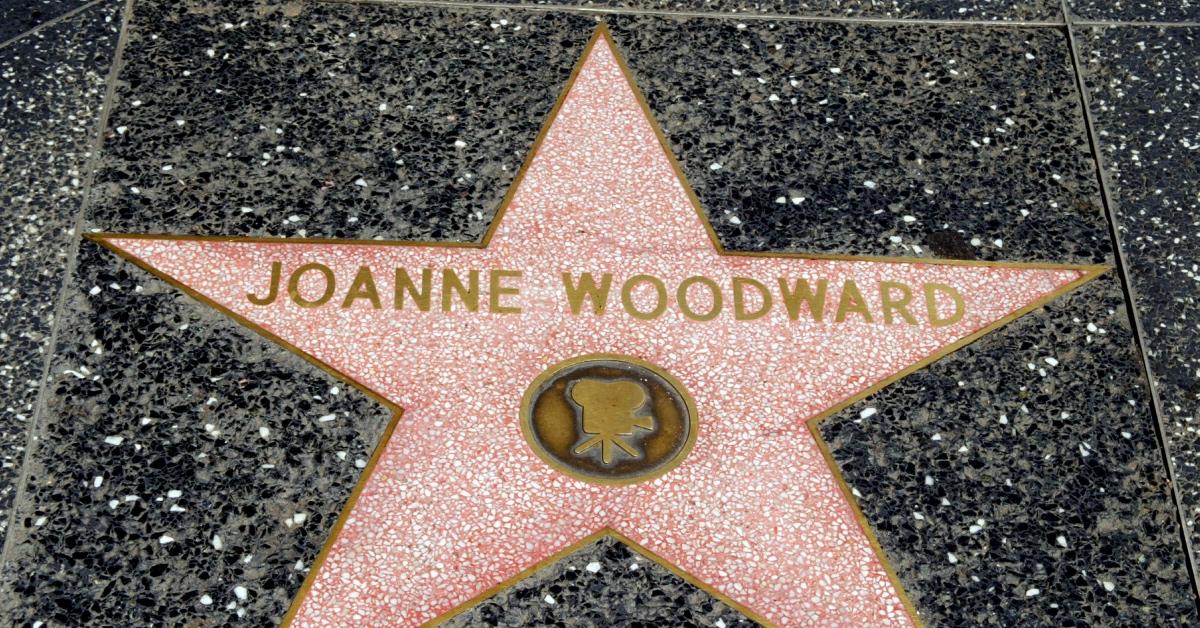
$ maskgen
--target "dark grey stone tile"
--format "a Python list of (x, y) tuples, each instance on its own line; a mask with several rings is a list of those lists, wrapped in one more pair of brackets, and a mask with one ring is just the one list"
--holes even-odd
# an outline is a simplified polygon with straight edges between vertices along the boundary
[(642, 556), (615, 539), (608, 537), (595, 542), (540, 570), (448, 622), (448, 626), (541, 626), (564, 625), (583, 627), (630, 626), (753, 626), (757, 624), (702, 590), (686, 582), (662, 566)]
[(1061, 262), (1103, 262), (1111, 260), (1110, 244), (1064, 31), (1056, 29), (853, 25), (848, 24), (610, 17), (616, 38), (717, 230), (730, 248), (757, 250), (780, 249), (854, 254)]
[(100, 4), (70, 19), (14, 42), (0, 51), (0, 233), (0, 540), (3, 536), (17, 476), (23, 461), (28, 427), (36, 403), (53, 321), (53, 311), (64, 271), (71, 231), (79, 212), (84, 171), (97, 130), (97, 120), (119, 27), (120, 2), (113, 1)]
[(1100, 148), (1111, 183), (1118, 227), (1144, 331), (1144, 340), (1162, 405), (1164, 422), (1194, 547), (1200, 547), (1195, 525), (1200, 513), (1200, 299), (1197, 266), (1200, 262), (1200, 163), (1200, 28), (1109, 28), (1078, 31)]
[[(792, 248), (850, 253), (1063, 261), (1103, 261), (1109, 258), (1107, 238), (1064, 36), (1057, 30), (850, 26), (837, 24), (734, 22), (609, 16), (618, 39), (718, 230), (734, 248)], [(135, 30), (128, 47), (136, 62), (125, 73), (98, 182), (96, 223), (118, 232), (144, 218), (150, 232), (220, 233), (243, 225), (251, 233), (336, 237), (396, 237), (397, 233), (475, 239), (483, 232), (594, 22), (585, 16), (357, 7), (364, 21), (333, 39), (312, 25), (354, 9), (334, 6), (300, 8), (300, 19), (278, 14), (233, 27), (232, 17), (155, 5), (138, 13), (186, 34), (152, 40)], [(318, 51), (354, 89), (321, 89), (325, 70), (292, 71), (282, 55), (299, 48)], [(425, 39), (421, 60), (407, 59), (403, 43), (431, 25), (459, 24), (463, 39)], [(768, 243), (759, 233), (787, 231)], [(430, 209), (454, 208), (431, 218)]]
[(830, 17), (990, 21), (1063, 21), (1060, 3), (1049, 0), (973, 0), (961, 2), (947, 2), (943, 0), (667, 0), (524, 0), (529, 4), (627, 8), (656, 11), (760, 14)]
[(266, 625), (282, 617), (391, 416), (386, 409), (295, 356), (88, 241), (84, 241), (68, 291), (68, 305), (52, 364), (49, 401), (37, 425), (4, 573), (7, 595), (0, 599), (0, 613), (16, 626), (41, 621), (49, 625), (227, 625), (241, 619)]
[(91, 0), (0, 0), (0, 42), (5, 42), (29, 30), (86, 5)]
[(1195, 0), (1069, 0), (1073, 16), (1078, 19), (1101, 21), (1170, 22), (1200, 22), (1200, 3)]
[(928, 625), (1058, 626), (1195, 625), (1199, 619), (1184, 559), (1180, 530), (1155, 433), (1147, 387), (1139, 369), (1119, 282), (1111, 272), (828, 419), (821, 428), (849, 484), (862, 496), (858, 501)]
[(200, 234), (260, 234), (361, 238), (478, 239), (488, 224), (596, 23), (588, 16), (513, 11), (471, 12), (325, 3), (243, 4), (217, 1), (163, 2), (139, 2), (96, 185), (92, 219), (103, 230)]

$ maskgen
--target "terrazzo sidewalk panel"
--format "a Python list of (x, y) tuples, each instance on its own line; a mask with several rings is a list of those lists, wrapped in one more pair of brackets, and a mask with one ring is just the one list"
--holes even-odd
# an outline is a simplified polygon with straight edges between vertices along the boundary
[(137, 625), (198, 621), (226, 624), (241, 621), (272, 624), (282, 615), (390, 418), (390, 413), (362, 394), (209, 310), (89, 241), (83, 241), (75, 272), (67, 286), (65, 325), (73, 333), (61, 335), (50, 366), (50, 393), (27, 465), (28, 481), (19, 503), (4, 567), (0, 612), (14, 623)]
[(485, 231), (594, 26), (592, 17), (506, 10), (477, 12), (313, 2), (260, 4), (198, 0), (175, 2), (144, 0), (137, 3), (89, 212), (93, 225), (105, 231), (317, 237), (475, 240)]
[(1118, 278), (1109, 274), (844, 410), (821, 425), (848, 482), (861, 494), (860, 504), (910, 590), (929, 625), (1155, 625), (1165, 621), (1192, 626), (1200, 620), (1185, 558), (1179, 525), (1155, 430), (1150, 400), (1137, 358)]
[(617, 612), (626, 622), (654, 625), (668, 624), (680, 626), (753, 626), (757, 625), (729, 606), (705, 592), (686, 583), (657, 562), (638, 553), (616, 539), (604, 538), (584, 547), (447, 621), (447, 626), (474, 626), (481, 625), (510, 626), (549, 625), (560, 622), (599, 626), (611, 623)]
[(1200, 261), (1200, 120), (1196, 111), (1200, 88), (1200, 28), (1097, 28), (1078, 31), (1100, 148), (1107, 165), (1118, 227), (1142, 323), (1143, 339), (1162, 406), (1163, 418), (1194, 551), (1199, 540), (1195, 526), (1200, 509), (1200, 315), (1197, 310), (1197, 265)]
[(655, 113), (721, 239), (732, 249), (819, 251), (834, 253), (1012, 261), (1112, 263), (1111, 247), (1066, 38), (1060, 29), (856, 25), (616, 16), (608, 21)]
[(24, 458), (29, 424), (33, 418), (53, 326), (54, 308), (68, 263), (72, 232), (79, 214), (86, 168), (97, 133), (97, 121), (119, 26), (120, 2), (104, 2), (68, 20), (0, 48), (0, 213), (0, 539), (7, 528), (9, 509)]
[(0, 0), (0, 43), (17, 37), (30, 30), (48, 23), (89, 4), (88, 0)]
[(525, 0), (527, 4), (594, 8), (598, 7), (684, 13), (741, 14), (752, 16), (759, 14), (818, 17), (878, 19), (969, 21), (1017, 21), (1062, 22), (1060, 4), (1046, 0), (974, 0), (970, 2), (943, 2), (936, 0), (902, 0), (887, 2), (868, 0), (562, 0)]
[[(296, 625), (332, 625), (348, 616), (367, 622), (419, 623), (436, 617), (597, 530), (614, 529), (771, 623), (808, 625), (910, 624), (900, 596), (804, 422), (975, 335), (1104, 271), (1093, 267), (1003, 267), (721, 255), (604, 37), (597, 35), (523, 178), (481, 248), (293, 242), (96, 235), (104, 244), (404, 409), (405, 413), (293, 611)], [(650, 483), (592, 488), (543, 465), (522, 441), (517, 402), (540, 370), (568, 358), (598, 354), (632, 355), (677, 376), (694, 400), (701, 435), (680, 465)], [(469, 299), (455, 308), (448, 275), (462, 270), (441, 270), (440, 312), (403, 301), (418, 296), (375, 274), (427, 269), (485, 269), (490, 280), (481, 288), (475, 270), (466, 293), (488, 298), (487, 316)], [(568, 276), (601, 268), (619, 281), (625, 317), (580, 315), (579, 304), (556, 303)], [(816, 297), (808, 317), (772, 309), (767, 280), (803, 276), (842, 289)], [(721, 292), (739, 276), (758, 277), (755, 301), (724, 311)], [(888, 308), (889, 299), (913, 301), (914, 287), (923, 285), (926, 306), (920, 315)], [(669, 315), (665, 290), (646, 290), (660, 281), (679, 286)], [(327, 307), (340, 286), (350, 284), (338, 306)], [(752, 388), (726, 386), (729, 380), (760, 382)], [(510, 283), (501, 289), (496, 270), (505, 268)], [(377, 286), (394, 296), (384, 310)], [(687, 291), (694, 279), (709, 290)]]
[(1069, 0), (1074, 19), (1104, 22), (1137, 22), (1141, 23), (1192, 22), (1200, 22), (1200, 4), (1193, 0), (1113, 0), (1106, 2), (1099, 0)]

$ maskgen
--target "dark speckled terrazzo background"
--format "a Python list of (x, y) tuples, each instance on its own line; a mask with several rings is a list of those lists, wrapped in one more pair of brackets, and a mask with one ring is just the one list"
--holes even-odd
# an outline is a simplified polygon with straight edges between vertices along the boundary
[(1195, 0), (1110, 0), (1106, 2), (1102, 0), (1069, 0), (1073, 14), (1080, 20), (1146, 22), (1200, 22), (1200, 3)]
[(579, 15), (451, 12), (350, 5), (140, 2), (131, 34), (95, 187), (91, 218), (100, 230), (123, 232), (474, 240), (482, 235), (596, 22)]
[[(85, 0), (0, 0), (0, 43), (16, 38), (27, 31), (56, 20), (67, 14), (89, 5), (102, 4), (112, 4), (103, 2), (98, 3)], [(80, 22), (73, 22), (71, 29), (79, 28), (74, 32), (82, 34), (88, 29), (81, 27), (74, 27)], [(61, 29), (58, 35), (64, 34)]]
[(1200, 513), (1200, 232), (1200, 27), (1188, 28), (1087, 29), (1078, 33), (1099, 139), (1110, 177), (1120, 235), (1134, 287), (1146, 342), (1183, 499), (1187, 525), (1192, 528), (1193, 552), (1200, 544), (1195, 527)]
[(33, 416), (53, 327), (55, 304), (68, 258), (71, 237), (79, 211), (87, 161), (92, 152), (98, 116), (119, 25), (119, 2), (106, 2), (85, 11), (67, 23), (52, 26), (15, 42), (0, 53), (0, 237), (0, 538), (6, 528), (15, 485), (24, 457), (28, 425)]
[[(0, 612), (15, 625), (271, 625), (283, 614), (389, 417), (384, 409), (344, 384), (104, 251), (67, 232), (77, 213), (120, 7), (114, 0), (0, 48), (6, 93), (47, 92), (46, 106), (29, 109), (5, 95), (0, 197), (27, 209), (5, 216), (5, 285), (4, 334), (4, 408), (35, 424), (24, 470), (25, 421), (8, 422), (4, 489), (24, 474), (4, 551)], [(597, 19), (577, 12), (327, 3), (137, 0), (96, 172), (84, 206), (86, 230), (474, 240), (483, 232)], [(606, 18), (724, 242), (731, 248), (1055, 262), (1116, 262), (1066, 34), (1063, 27), (840, 23), (621, 15)], [(827, 420), (821, 428), (912, 599), (929, 625), (1192, 625), (1200, 623), (1150, 397), (1127, 314), (1119, 269)], [(1195, 32), (1183, 28), (1077, 30), (1124, 247), (1189, 518), (1200, 508), (1193, 364), (1196, 212), (1193, 178)], [(586, 547), (460, 616), (462, 625), (740, 625), (741, 615), (614, 541)], [(1061, 20), (1058, 2), (776, 2), (639, 0), (612, 5), (640, 9), (951, 20)], [(1091, 19), (1195, 19), (1187, 3), (1094, 6), (1078, 1), (1074, 15)], [(48, 2), (40, 18), (24, 3), (0, 2), (0, 16), (30, 15), (13, 34), (82, 4)], [(36, 407), (37, 377), (49, 356), (49, 380)]]
[[(619, 18), (611, 21), (615, 34), (715, 227), (729, 247), (748, 250), (789, 249), (869, 255), (1102, 263), (1110, 258), (1108, 236), (1064, 33), (1051, 29), (976, 29), (933, 27)], [(662, 41), (681, 42), (664, 49)]]
[(950, 2), (942, 0), (523, 0), (529, 4), (552, 5), (567, 5), (577, 7), (610, 7), (651, 11), (756, 14), (882, 19), (1012, 21), (1062, 22), (1061, 4), (1052, 0), (966, 0)]
[(0, 613), (21, 625), (40, 620), (60, 625), (140, 625), (182, 622), (195, 616), (217, 625), (247, 616), (260, 624), (283, 613), (390, 417), (385, 409), (335, 381), (304, 361), (158, 281), (91, 242), (84, 242), (66, 296), (68, 335), (61, 337), (51, 363), (49, 400), (36, 431), (21, 510), (16, 519), (3, 576), (9, 590)]
[[(1107, 275), (825, 420), (821, 428), (849, 484), (863, 496), (858, 500), (903, 580), (930, 625), (1063, 626), (1193, 624), (1200, 621), (1181, 553), (1179, 534), (1154, 431), (1149, 399), (1138, 366), (1117, 280)], [(867, 407), (876, 413), (863, 419)]]

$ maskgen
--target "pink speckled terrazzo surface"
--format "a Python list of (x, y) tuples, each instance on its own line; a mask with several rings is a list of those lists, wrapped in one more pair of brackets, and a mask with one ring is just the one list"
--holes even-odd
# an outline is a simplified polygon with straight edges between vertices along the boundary
[[(108, 243), (264, 328), (406, 410), (295, 618), (296, 626), (407, 625), (430, 620), (593, 532), (610, 526), (767, 619), (783, 625), (840, 626), (912, 625), (912, 620), (807, 428), (805, 420), (1081, 277), (1082, 271), (718, 255), (604, 38), (598, 40), (487, 248), (109, 238)], [(627, 486), (598, 486), (569, 478), (550, 468), (528, 448), (517, 422), (522, 394), (540, 372), (561, 360), (590, 353), (627, 354), (656, 364), (679, 379), (697, 403), (700, 433), (693, 450), (678, 468), (655, 480)], [(615, 302), (603, 316), (570, 314), (559, 273), (611, 272), (617, 282), (641, 272), (662, 278), (671, 290), (685, 277), (702, 274), (727, 287), (736, 275), (774, 284), (777, 277), (827, 279), (831, 288), (853, 278), (873, 304), (878, 281), (948, 284), (963, 294), (967, 315), (951, 326), (868, 323), (854, 316), (842, 324), (789, 319), (781, 303), (759, 321), (739, 321), (727, 310), (711, 322), (688, 320), (673, 306), (655, 321), (636, 321)], [(486, 305), (487, 269), (521, 269), (520, 296), (503, 301), (524, 308), (520, 314), (390, 308), (394, 267), (482, 269)], [(384, 307), (376, 310), (364, 299), (346, 309), (332, 305), (305, 310), (282, 298), (268, 306), (252, 306), (245, 294), (264, 292), (271, 262), (280, 262), (285, 273), (309, 261), (327, 264), (345, 287), (363, 265), (373, 268)], [(302, 282), (306, 295), (320, 290)], [(828, 319), (837, 304), (832, 290)], [(635, 301), (650, 303), (644, 290)]]

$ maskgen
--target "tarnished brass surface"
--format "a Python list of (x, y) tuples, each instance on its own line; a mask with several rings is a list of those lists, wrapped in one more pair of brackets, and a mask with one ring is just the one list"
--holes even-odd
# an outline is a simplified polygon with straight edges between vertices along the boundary
[(577, 357), (552, 366), (536, 378), (525, 394), (522, 405), (521, 428), (532, 450), (554, 468), (572, 477), (593, 483), (624, 484), (640, 482), (664, 474), (682, 461), (695, 442), (697, 425), (695, 406), (679, 381), (658, 367), (629, 356), (598, 354)]

